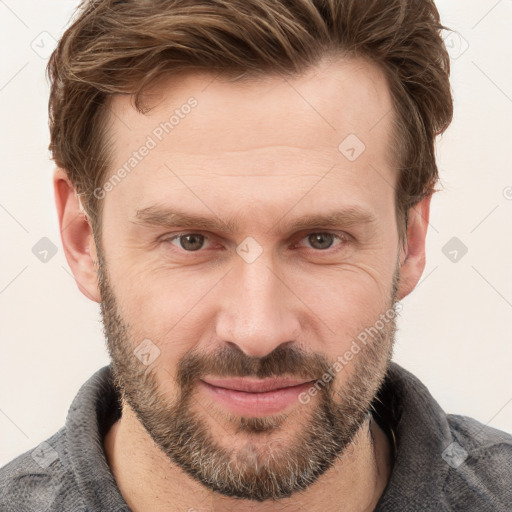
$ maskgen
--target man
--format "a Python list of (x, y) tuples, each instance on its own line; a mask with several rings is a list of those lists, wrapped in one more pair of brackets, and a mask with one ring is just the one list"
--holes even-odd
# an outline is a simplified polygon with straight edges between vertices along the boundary
[(87, 380), (71, 406), (65, 426), (34, 452), (25, 453), (1, 469), (1, 510), (104, 511), (401, 511), (503, 511), (512, 509), (512, 437), (466, 417), (447, 415), (417, 378), (391, 361), (400, 301), (412, 291), (423, 273), (430, 202), (438, 176), (434, 153), (434, 138), (445, 130), (452, 117), (448, 57), (441, 39), (439, 15), (432, 1), (293, 0), (223, 0), (85, 1), (77, 18), (61, 39), (49, 62), (51, 149), (57, 165), (54, 184), (64, 250), (81, 292), (100, 304), (111, 363)]

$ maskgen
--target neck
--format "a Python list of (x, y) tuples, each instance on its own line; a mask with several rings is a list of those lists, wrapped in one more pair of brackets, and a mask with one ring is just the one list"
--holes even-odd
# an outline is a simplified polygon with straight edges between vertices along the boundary
[(377, 424), (369, 420), (364, 423), (351, 444), (328, 471), (303, 492), (278, 501), (258, 502), (227, 497), (213, 492), (192, 478), (169, 460), (153, 441), (130, 408), (125, 405), (121, 417), (107, 433), (104, 444), (108, 462), (124, 499), (133, 512), (142, 512), (150, 510), (155, 512), (193, 510), (197, 512), (209, 511), (266, 512), (288, 509), (293, 510), (355, 512), (369, 512), (373, 511), (388, 481), (391, 469), (391, 451), (387, 437)]

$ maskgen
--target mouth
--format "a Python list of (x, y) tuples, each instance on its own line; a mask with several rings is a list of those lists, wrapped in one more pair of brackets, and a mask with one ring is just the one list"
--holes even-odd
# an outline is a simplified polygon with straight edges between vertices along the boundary
[(246, 416), (261, 416), (279, 413), (297, 403), (299, 395), (310, 387), (314, 381), (301, 379), (277, 378), (258, 380), (243, 378), (231, 378), (225, 379), (206, 378), (200, 379), (199, 383), (203, 390), (220, 405), (235, 414)]

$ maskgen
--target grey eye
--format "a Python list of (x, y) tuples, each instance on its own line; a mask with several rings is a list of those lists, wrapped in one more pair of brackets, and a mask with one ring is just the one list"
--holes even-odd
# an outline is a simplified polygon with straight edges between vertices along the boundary
[(178, 240), (179, 246), (183, 249), (190, 252), (200, 250), (203, 246), (206, 238), (204, 235), (193, 233), (189, 234), (179, 235), (173, 238), (171, 241)]
[(330, 233), (315, 233), (307, 236), (306, 238), (313, 248), (318, 249), (327, 249), (331, 247), (333, 243), (336, 236)]

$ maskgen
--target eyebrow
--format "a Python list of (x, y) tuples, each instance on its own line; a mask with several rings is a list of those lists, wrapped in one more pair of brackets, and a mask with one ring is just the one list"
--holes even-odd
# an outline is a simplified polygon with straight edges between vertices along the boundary
[[(151, 206), (136, 211), (135, 218), (131, 222), (138, 225), (147, 226), (158, 226), (172, 228), (178, 227), (199, 229), (235, 235), (241, 229), (235, 218), (231, 217), (224, 221), (217, 217), (207, 217), (186, 212), (171, 208), (158, 206)], [(348, 227), (358, 225), (373, 225), (377, 223), (377, 218), (373, 213), (358, 206), (352, 206), (345, 209), (322, 213), (309, 214), (294, 219), (287, 225), (286, 229), (292, 231), (313, 228), (332, 228), (344, 226)], [(270, 231), (275, 231), (274, 226), (283, 224), (286, 215), (274, 224)], [(278, 228), (279, 233), (285, 230)]]

